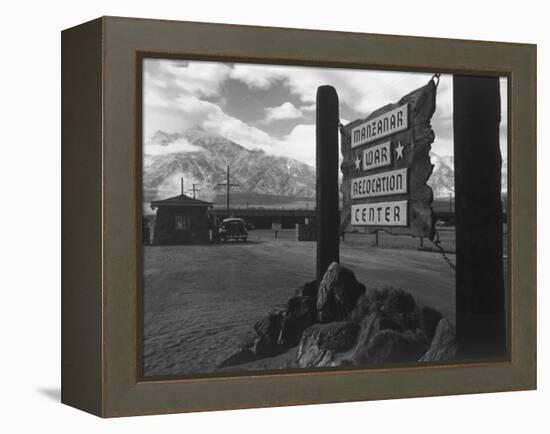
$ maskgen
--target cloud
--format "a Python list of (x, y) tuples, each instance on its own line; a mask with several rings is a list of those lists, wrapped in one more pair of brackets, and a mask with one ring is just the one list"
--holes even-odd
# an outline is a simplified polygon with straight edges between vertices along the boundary
[(188, 129), (197, 126), (214, 111), (220, 108), (217, 105), (203, 100), (195, 96), (189, 95), (182, 95), (170, 98), (165, 98), (162, 91), (158, 89), (152, 88), (144, 92), (144, 123), (143, 128), (145, 137), (148, 137), (158, 130), (168, 133), (173, 133)]
[(283, 120), (294, 119), (301, 118), (304, 114), (290, 102), (286, 102), (281, 105), (276, 107), (269, 107), (265, 109), (266, 115), (262, 123), (270, 123), (274, 121)]
[[(186, 130), (192, 128), (199, 127), (210, 133), (218, 134), (243, 146), (248, 149), (260, 149), (270, 154), (293, 158), (311, 165), (315, 164), (315, 124), (297, 124), (288, 135), (280, 139), (276, 139), (260, 128), (249, 125), (241, 120), (227, 114), (215, 103), (202, 100), (193, 96), (182, 96), (170, 102), (164, 100), (158, 101), (156, 95), (152, 94), (147, 100), (146, 109), (147, 113), (144, 131), (145, 137), (150, 137), (155, 131), (160, 130), (170, 134)], [(144, 154), (155, 155), (176, 152), (178, 148), (183, 152), (190, 152), (194, 150), (194, 146), (181, 140), (168, 146), (158, 145), (154, 143), (146, 142), (144, 148)]]
[(339, 96), (340, 102), (365, 115), (374, 110), (388, 103), (393, 102), (412, 90), (426, 83), (433, 74), (425, 73), (411, 73), (387, 71), (383, 72), (377, 71), (330, 68), (321, 68), (244, 64), (239, 64), (234, 66), (231, 77), (245, 83), (252, 89), (256, 88), (267, 89), (282, 81), (291, 93), (299, 97), (303, 104), (310, 107), (315, 103), (317, 88), (322, 85), (331, 85), (336, 88)]
[(157, 59), (144, 59), (144, 73), (147, 86), (157, 88), (165, 91), (165, 97), (176, 96), (183, 94), (192, 95), (200, 97), (210, 97), (219, 95), (223, 83), (229, 76), (232, 69), (230, 65), (218, 62), (190, 62), (177, 60)]
[(145, 138), (158, 130), (170, 133), (184, 130), (198, 125), (216, 108), (203, 98), (212, 98), (222, 104), (221, 90), (231, 71), (231, 66), (223, 63), (215, 62), (189, 62), (177, 60), (155, 59), (145, 59), (143, 64), (144, 70), (144, 85), (143, 92), (144, 114), (144, 132)]
[(245, 64), (234, 64), (231, 73), (231, 78), (235, 79), (247, 84), (251, 89), (267, 89), (274, 85), (278, 81), (285, 79), (288, 75), (285, 71), (286, 67), (265, 65)]
[(316, 105), (315, 103), (311, 103), (309, 104), (308, 104), (300, 106), (300, 110), (303, 112), (314, 112), (316, 109)]
[[(227, 114), (221, 107), (226, 101), (221, 95), (223, 84), (230, 76), (233, 69), (231, 65), (214, 62), (189, 62), (159, 59), (145, 59), (144, 64), (144, 122), (143, 129), (145, 138), (159, 130), (169, 133), (181, 132), (199, 126), (207, 131), (221, 135), (250, 149), (257, 148), (270, 152), (272, 140), (268, 133)], [(157, 150), (153, 148), (151, 152), (167, 152), (164, 150)], [(149, 154), (149, 147), (146, 143), (145, 152)]]
[(179, 138), (172, 142), (166, 145), (156, 144), (146, 144), (144, 148), (144, 152), (149, 155), (163, 155), (177, 153), (185, 153), (199, 151), (201, 148), (190, 143), (187, 139), (183, 138)]
[[(339, 95), (342, 123), (369, 115), (373, 111), (387, 104), (398, 101), (402, 96), (427, 83), (432, 74), (383, 71), (374, 71), (270, 65), (242, 64), (228, 64), (209, 62), (146, 59), (144, 63), (144, 135), (148, 136), (157, 130), (173, 133), (199, 126), (210, 132), (219, 134), (250, 149), (258, 148), (272, 154), (290, 157), (314, 165), (315, 155), (315, 125), (311, 123), (311, 114), (315, 111), (316, 93), (318, 86), (329, 84), (335, 87)], [(225, 109), (232, 104), (230, 93), (224, 93), (224, 86), (228, 80), (237, 80), (247, 85), (251, 93), (257, 91), (256, 97), (261, 98), (281, 92), (288, 92), (297, 98), (277, 106), (265, 108), (265, 118), (254, 126), (239, 118), (229, 115)], [(453, 155), (453, 99), (452, 75), (445, 74), (441, 76), (437, 92), (437, 108), (431, 123), (436, 136), (432, 149), (442, 156)], [(501, 131), (502, 158), (506, 158), (507, 121), (506, 112), (506, 79), (501, 79), (502, 110)], [(296, 125), (286, 137), (278, 138), (271, 134), (274, 122), (282, 119), (295, 121)], [(165, 152), (153, 148), (150, 152)], [(189, 149), (185, 144), (181, 149)]]
[(220, 63), (200, 62), (192, 62), (185, 68), (176, 68), (175, 79), (175, 83), (193, 95), (204, 96), (217, 96), (220, 92), (221, 85), (229, 76), (231, 69), (228, 65)]
[(289, 134), (281, 139), (276, 141), (272, 144), (273, 152), (278, 155), (285, 156), (298, 160), (315, 167), (315, 144), (316, 136), (314, 124), (300, 124), (295, 126)]
[[(209, 132), (221, 135), (249, 149), (261, 149), (267, 152), (273, 153), (273, 147), (276, 142), (269, 134), (258, 128), (249, 125), (241, 120), (229, 115), (216, 103), (203, 100), (193, 95), (182, 95), (174, 99), (164, 99), (155, 89), (149, 89), (146, 93), (144, 99), (146, 116), (144, 116), (144, 137), (149, 137), (159, 130), (169, 134), (183, 131), (194, 128), (199, 127)], [(149, 151), (152, 144), (145, 142), (144, 151), (147, 155), (156, 152), (169, 152), (154, 147)], [(186, 144), (184, 149), (190, 149)]]
[[(144, 125), (144, 134), (149, 135), (158, 130), (172, 133), (195, 127), (201, 127), (207, 131), (221, 135), (249, 149), (259, 148), (271, 154), (293, 158), (311, 165), (315, 165), (315, 125), (301, 122), (294, 126), (290, 133), (281, 138), (275, 138), (262, 129), (250, 125), (242, 120), (229, 115), (220, 107), (221, 101), (213, 102), (202, 99), (208, 92), (203, 88), (206, 82), (220, 91), (220, 80), (229, 75), (227, 70), (210, 66), (204, 68), (178, 67), (173, 64), (164, 67), (159, 73), (168, 75), (167, 85), (163, 86), (156, 80), (151, 85), (146, 81), (144, 100), (146, 113)], [(382, 74), (369, 71), (328, 70), (309, 68), (283, 67), (241, 64), (234, 67), (229, 76), (234, 79), (238, 77), (252, 87), (269, 87), (277, 82), (282, 83), (299, 96), (303, 103), (299, 108), (289, 102), (266, 109), (265, 124), (282, 119), (292, 119), (300, 121), (304, 114), (301, 109), (311, 112), (315, 109), (315, 95), (317, 86), (330, 81), (339, 91), (341, 104), (345, 100), (360, 105), (364, 104), (359, 96), (366, 94), (369, 87), (361, 85), (368, 82), (376, 88), (380, 82)], [(384, 104), (398, 99), (413, 88), (408, 87), (393, 98), (389, 96), (371, 103), (373, 110)], [(183, 80), (194, 80), (199, 71), (205, 72), (205, 78), (194, 85), (184, 85)], [(175, 86), (180, 92), (166, 91)], [(165, 151), (152, 149), (151, 153)], [(390, 73), (391, 77), (384, 80), (396, 77), (394, 73)]]
[(225, 137), (249, 149), (261, 149), (268, 152), (273, 152), (270, 145), (273, 141), (270, 135), (264, 131), (258, 128), (249, 125), (239, 119), (228, 115), (220, 108), (216, 106), (209, 114), (199, 125), (201, 127), (207, 131), (215, 133)]

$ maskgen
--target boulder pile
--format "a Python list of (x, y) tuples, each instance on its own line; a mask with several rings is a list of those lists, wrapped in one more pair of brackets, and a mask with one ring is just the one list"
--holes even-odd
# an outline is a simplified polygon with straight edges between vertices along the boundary
[(274, 309), (254, 325), (256, 337), (219, 364), (219, 368), (237, 365), (268, 357), (272, 357), (298, 346), (294, 367), (304, 368), (334, 366), (390, 364), (408, 362), (434, 362), (454, 359), (456, 352), (455, 332), (453, 325), (434, 308), (418, 305), (410, 294), (401, 289), (388, 287), (380, 289), (368, 289), (359, 282), (351, 270), (335, 262), (329, 266), (319, 285), (314, 281), (309, 282), (297, 289), (294, 296), (289, 299), (284, 309)]

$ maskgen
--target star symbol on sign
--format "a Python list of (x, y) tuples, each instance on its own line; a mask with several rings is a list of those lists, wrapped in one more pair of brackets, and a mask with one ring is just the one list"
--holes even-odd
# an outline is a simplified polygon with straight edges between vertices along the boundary
[(401, 144), (400, 140), (398, 143), (399, 143), (397, 147), (395, 149), (397, 161), (398, 160), (402, 158), (403, 158), (403, 154), (405, 147)]
[(360, 163), (361, 165), (361, 160), (356, 154), (355, 161), (355, 166), (356, 170), (361, 170)]

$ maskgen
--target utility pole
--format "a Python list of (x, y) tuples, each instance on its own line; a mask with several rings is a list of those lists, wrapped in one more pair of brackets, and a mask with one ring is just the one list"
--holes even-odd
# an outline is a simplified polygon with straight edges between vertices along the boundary
[(196, 186), (199, 184), (193, 183), (192, 186), (192, 190), (191, 190), (193, 195), (193, 199), (196, 199), (196, 193), (201, 191), (201, 189), (197, 189)]
[(217, 185), (226, 187), (226, 204), (227, 216), (229, 219), (230, 215), (230, 188), (233, 187), (237, 187), (241, 185), (237, 184), (231, 184), (230, 179), (230, 167), (228, 164), (227, 169), (227, 175), (226, 183), (221, 183)]

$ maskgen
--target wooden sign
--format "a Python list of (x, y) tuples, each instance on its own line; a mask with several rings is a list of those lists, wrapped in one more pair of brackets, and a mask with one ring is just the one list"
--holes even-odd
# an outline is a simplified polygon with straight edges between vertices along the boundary
[(433, 170), (429, 154), (434, 137), (430, 122), (435, 109), (436, 85), (431, 79), (428, 84), (410, 93), (394, 104), (389, 104), (375, 111), (367, 118), (354, 121), (341, 128), (341, 149), (343, 157), (341, 168), (343, 175), (341, 190), (343, 198), (340, 233), (356, 231), (371, 233), (381, 230), (394, 234), (402, 234), (426, 237), (431, 239), (435, 236), (434, 223), (434, 216), (431, 206), (433, 199), (432, 189), (426, 184)]
[(404, 200), (405, 201), (382, 202), (352, 205), (351, 210), (351, 219), (352, 225), (377, 226), (399, 226), (406, 227), (408, 224), (408, 218), (407, 207), (408, 201)]
[[(371, 170), (379, 167), (383, 167), (388, 166), (392, 164), (391, 151), (391, 143), (390, 141), (377, 145), (372, 146), (368, 148), (363, 149), (362, 154), (362, 158), (359, 163), (362, 164), (362, 170), (365, 171)], [(361, 167), (359, 166), (356, 168), (361, 169)]]
[(372, 197), (393, 195), (398, 194), (407, 194), (407, 169), (405, 168), (375, 174), (358, 178), (353, 178), (351, 186), (351, 199), (358, 199)]
[(351, 147), (355, 148), (364, 144), (367, 144), (385, 137), (407, 129), (409, 125), (408, 120), (408, 105), (404, 104), (398, 107), (371, 119), (368, 119), (351, 130)]

